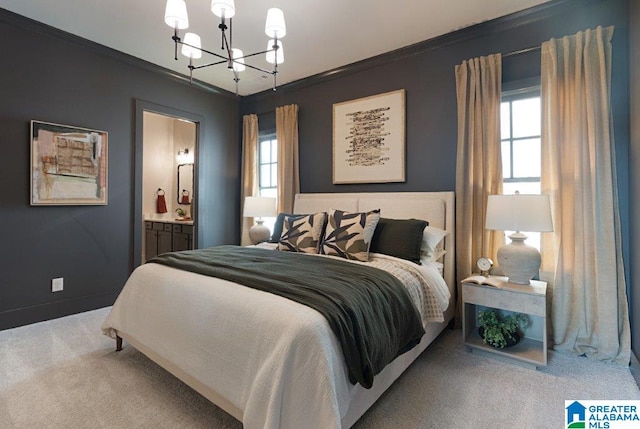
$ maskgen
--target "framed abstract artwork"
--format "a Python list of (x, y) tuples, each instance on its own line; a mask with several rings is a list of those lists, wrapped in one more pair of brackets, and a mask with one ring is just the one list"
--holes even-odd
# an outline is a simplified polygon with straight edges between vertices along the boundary
[(107, 176), (108, 132), (96, 130), (31, 120), (31, 205), (107, 205)]
[(333, 184), (360, 183), (385, 183), (405, 181), (405, 90), (395, 91), (335, 104), (333, 106)]

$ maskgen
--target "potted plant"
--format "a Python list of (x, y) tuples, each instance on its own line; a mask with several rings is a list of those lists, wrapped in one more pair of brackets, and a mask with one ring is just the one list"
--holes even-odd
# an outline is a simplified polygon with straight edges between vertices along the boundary
[(482, 338), (484, 343), (491, 345), (496, 348), (503, 348), (512, 346), (518, 343), (521, 338), (517, 328), (526, 329), (528, 326), (528, 320), (525, 315), (518, 313), (514, 313), (504, 316), (494, 309), (487, 309), (479, 312), (478, 321), (479, 319), (479, 333)]
[(175, 211), (179, 217), (180, 218), (185, 218), (187, 214), (186, 210), (185, 210), (182, 208), (177, 208)]

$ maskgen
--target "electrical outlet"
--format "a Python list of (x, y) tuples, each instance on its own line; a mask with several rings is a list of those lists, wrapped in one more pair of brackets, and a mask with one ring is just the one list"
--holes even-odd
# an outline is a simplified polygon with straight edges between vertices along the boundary
[(53, 278), (51, 284), (51, 290), (52, 292), (56, 292), (63, 291), (63, 278)]

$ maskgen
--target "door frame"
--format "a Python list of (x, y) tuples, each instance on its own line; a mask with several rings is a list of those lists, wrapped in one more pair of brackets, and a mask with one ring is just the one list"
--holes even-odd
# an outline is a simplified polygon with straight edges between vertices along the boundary
[(143, 172), (143, 134), (144, 112), (149, 112), (179, 119), (183, 119), (193, 122), (196, 126), (195, 153), (193, 177), (194, 181), (192, 213), (196, 213), (194, 221), (193, 248), (198, 248), (199, 217), (197, 213), (199, 194), (199, 157), (201, 144), (204, 138), (204, 116), (140, 99), (135, 99), (135, 116), (134, 120), (135, 126), (134, 162), (133, 166), (134, 170), (133, 210), (132, 234), (133, 238), (130, 272), (142, 264), (142, 240), (144, 229), (144, 224), (142, 204)]

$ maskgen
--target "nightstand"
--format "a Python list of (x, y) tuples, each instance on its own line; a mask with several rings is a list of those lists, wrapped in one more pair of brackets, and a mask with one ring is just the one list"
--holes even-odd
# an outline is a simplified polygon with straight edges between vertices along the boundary
[[(522, 364), (536, 368), (547, 364), (547, 331), (546, 304), (547, 282), (532, 280), (530, 285), (522, 285), (507, 283), (501, 288), (480, 285), (473, 283), (462, 283), (462, 327), (464, 343), (470, 351), (490, 354), (499, 357), (509, 359)], [(528, 316), (530, 325), (521, 341), (516, 345), (508, 348), (498, 349), (484, 343), (478, 332), (477, 323), (477, 313), (484, 308), (493, 308), (506, 311), (522, 313)], [(501, 279), (507, 281), (506, 277)]]

